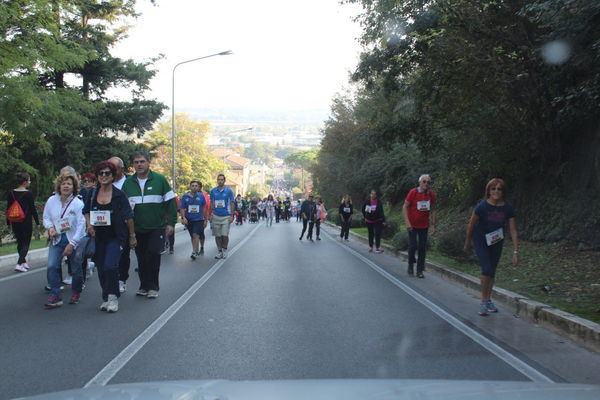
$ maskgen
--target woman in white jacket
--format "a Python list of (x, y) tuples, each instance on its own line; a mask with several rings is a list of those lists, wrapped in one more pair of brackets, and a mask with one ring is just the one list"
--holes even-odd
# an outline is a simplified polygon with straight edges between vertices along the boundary
[(85, 236), (86, 224), (82, 211), (84, 203), (77, 196), (79, 181), (75, 175), (69, 174), (64, 174), (57, 177), (55, 184), (55, 194), (48, 199), (44, 207), (43, 220), (44, 226), (48, 231), (48, 236), (51, 240), (48, 253), (47, 279), (51, 288), (48, 300), (45, 304), (45, 308), (55, 308), (63, 304), (60, 294), (60, 270), (63, 257), (69, 257), (71, 264), (73, 277), (70, 304), (78, 304), (82, 289), (83, 279), (81, 264), (75, 261), (75, 251), (81, 239)]

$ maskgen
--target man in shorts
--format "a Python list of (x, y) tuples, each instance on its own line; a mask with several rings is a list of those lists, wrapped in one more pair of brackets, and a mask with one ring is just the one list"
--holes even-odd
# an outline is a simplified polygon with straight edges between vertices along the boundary
[(210, 216), (212, 230), (217, 246), (218, 252), (215, 258), (218, 259), (226, 258), (229, 239), (229, 230), (231, 222), (233, 222), (235, 206), (235, 197), (233, 192), (230, 188), (225, 186), (225, 174), (218, 174), (217, 181), (218, 186), (214, 188), (210, 191), (211, 212), (211, 218)]
[[(190, 191), (184, 194), (181, 200), (179, 210), (183, 224), (187, 227), (192, 243), (192, 252), (190, 257), (193, 261), (198, 256), (204, 253), (204, 231), (207, 222), (206, 219), (208, 205), (203, 193), (200, 191), (201, 183), (195, 179), (190, 182)], [(202, 247), (199, 246), (202, 239)]]

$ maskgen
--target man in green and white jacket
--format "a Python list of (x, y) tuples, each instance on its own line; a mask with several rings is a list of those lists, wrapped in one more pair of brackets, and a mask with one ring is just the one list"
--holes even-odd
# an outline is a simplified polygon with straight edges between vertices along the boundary
[[(135, 234), (137, 241), (136, 254), (138, 262), (138, 270), (140, 282), (140, 287), (136, 294), (150, 298), (158, 298), (161, 254), (164, 244), (164, 237), (173, 233), (177, 217), (176, 196), (165, 177), (161, 174), (150, 170), (150, 158), (146, 152), (139, 151), (133, 154), (132, 159), (136, 173), (128, 177), (123, 185), (122, 189), (128, 197), (134, 213)], [(166, 231), (164, 227), (166, 219), (168, 221)]]

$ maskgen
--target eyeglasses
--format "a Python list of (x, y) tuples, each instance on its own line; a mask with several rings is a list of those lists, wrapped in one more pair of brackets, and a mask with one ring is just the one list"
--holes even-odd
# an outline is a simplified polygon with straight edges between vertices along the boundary
[(98, 171), (98, 176), (111, 176), (112, 174), (112, 172), (110, 171), (100, 171), (99, 173)]
[(499, 187), (494, 187), (490, 188), (490, 191), (503, 191), (503, 188)]

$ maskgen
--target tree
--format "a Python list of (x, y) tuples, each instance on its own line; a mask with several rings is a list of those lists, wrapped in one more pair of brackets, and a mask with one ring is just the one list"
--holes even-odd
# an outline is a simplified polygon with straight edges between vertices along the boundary
[[(77, 1), (55, 0), (8, 0), (0, 3), (0, 60), (0, 130), (5, 131), (11, 147), (0, 151), (10, 153), (13, 157), (20, 157), (22, 169), (30, 170), (42, 188), (49, 188), (55, 172), (67, 163), (79, 169), (88, 169), (90, 163), (113, 155), (120, 141), (111, 139), (116, 133), (143, 135), (161, 114), (165, 106), (153, 100), (144, 100), (143, 94), (155, 72), (149, 68), (155, 59), (145, 63), (117, 59), (110, 55), (110, 48), (125, 36), (127, 28), (122, 25), (126, 18), (135, 17), (133, 0), (81, 0)], [(106, 98), (107, 89), (124, 86), (131, 89), (132, 99), (128, 101), (113, 101)], [(100, 137), (105, 147), (112, 148), (113, 154), (99, 153), (94, 151)], [(2, 170), (0, 176), (4, 177), (8, 171)], [(129, 144), (122, 142), (125, 149), (130, 148)], [(66, 75), (75, 78), (67, 80)]]
[[(216, 174), (225, 170), (225, 164), (210, 153), (205, 143), (210, 127), (208, 121), (197, 121), (184, 114), (176, 114), (175, 124), (176, 128), (176, 163), (177, 185), (176, 191), (180, 196), (187, 191), (191, 180), (200, 180), (207, 191), (215, 181)], [(171, 121), (166, 121), (158, 124), (155, 130), (149, 132), (146, 142), (154, 155), (151, 165), (152, 169), (163, 174), (172, 180), (172, 168)]]

